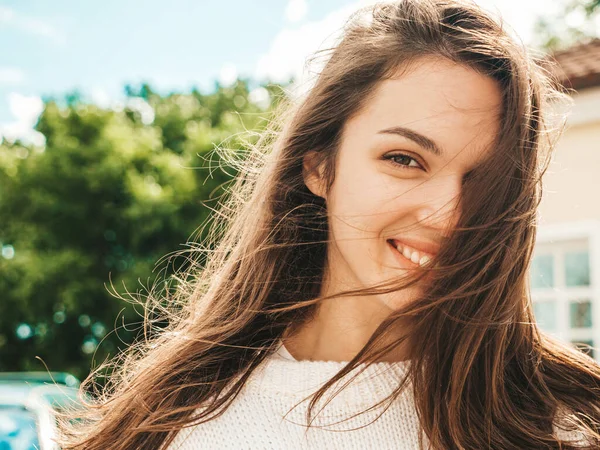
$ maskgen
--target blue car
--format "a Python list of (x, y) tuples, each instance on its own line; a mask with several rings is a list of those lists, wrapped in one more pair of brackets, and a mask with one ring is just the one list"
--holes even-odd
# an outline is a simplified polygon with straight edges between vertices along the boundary
[(63, 373), (9, 372), (11, 373), (0, 373), (0, 450), (55, 450), (59, 448), (54, 441), (57, 434), (56, 413), (68, 407), (75, 407), (79, 404), (77, 395), (79, 382), (74, 376)]

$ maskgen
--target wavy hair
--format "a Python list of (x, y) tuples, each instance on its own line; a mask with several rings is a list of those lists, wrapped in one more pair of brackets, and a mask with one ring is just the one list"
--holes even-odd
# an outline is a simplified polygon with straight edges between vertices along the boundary
[[(274, 120), (241, 163), (240, 172), (213, 220), (210, 242), (195, 246), (185, 257), (192, 262), (181, 278), (176, 292), (167, 299), (152, 295), (146, 307), (155, 312), (157, 304), (169, 326), (156, 329), (152, 320), (146, 321), (147, 337), (114, 362), (117, 367), (105, 388), (88, 405), (85, 420), (70, 428), (64, 425), (63, 448), (88, 450), (166, 448), (181, 428), (211, 420), (225, 411), (254, 370), (271, 354), (284, 334), (311, 319), (319, 303), (328, 299), (320, 295), (329, 236), (325, 201), (310, 192), (303, 181), (303, 159), (309, 150), (315, 150), (324, 166), (328, 189), (335, 178), (335, 161), (345, 123), (364, 106), (380, 82), (426, 57), (439, 57), (473, 69), (495, 80), (503, 93), (500, 127), (491, 155), (464, 178), (459, 224), (431, 263), (426, 293), (393, 313), (378, 328), (356, 357), (313, 396), (307, 418), (310, 422), (315, 404), (335, 382), (362, 363), (372, 363), (408, 340), (411, 363), (409, 372), (420, 422), (433, 449), (578, 449), (560, 438), (554, 427), (560, 416), (560, 429), (582, 433), (592, 449), (600, 445), (600, 368), (591, 358), (543, 333), (535, 323), (527, 279), (536, 235), (536, 215), (541, 196), (541, 180), (560, 129), (552, 120), (553, 103), (566, 97), (540, 62), (511, 37), (501, 24), (472, 2), (449, 0), (403, 0), (364, 7), (350, 17), (336, 46), (320, 53), (328, 57), (310, 90), (295, 101), (283, 102)], [(414, 278), (339, 294), (335, 296), (390, 293), (420, 280)], [(401, 321), (408, 333), (390, 342), (383, 337)], [(82, 388), (93, 388), (96, 379), (92, 374)], [(397, 394), (406, 387), (399, 381)]]

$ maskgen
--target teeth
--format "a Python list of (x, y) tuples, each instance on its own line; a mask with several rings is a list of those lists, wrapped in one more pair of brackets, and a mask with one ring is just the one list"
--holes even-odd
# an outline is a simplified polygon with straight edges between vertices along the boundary
[(420, 259), (418, 252), (413, 252), (410, 259), (411, 259), (412, 262), (416, 264), (419, 263)]
[(402, 253), (404, 257), (410, 260), (414, 263), (422, 266), (428, 263), (432, 258), (426, 255), (421, 256), (419, 252), (415, 250), (409, 248), (398, 243), (397, 250)]

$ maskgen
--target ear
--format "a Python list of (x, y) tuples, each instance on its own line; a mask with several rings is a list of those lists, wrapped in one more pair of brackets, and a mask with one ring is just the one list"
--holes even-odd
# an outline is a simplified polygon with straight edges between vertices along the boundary
[(318, 152), (311, 150), (306, 153), (303, 158), (303, 170), (302, 172), (304, 181), (309, 190), (315, 195), (324, 199), (326, 198), (325, 183), (323, 172), (323, 162), (319, 163), (319, 156)]

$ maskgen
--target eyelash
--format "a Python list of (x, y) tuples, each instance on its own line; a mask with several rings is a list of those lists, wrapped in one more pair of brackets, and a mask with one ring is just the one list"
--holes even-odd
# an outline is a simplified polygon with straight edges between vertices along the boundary
[[(388, 154), (383, 156), (383, 159), (389, 161), (394, 165), (403, 169), (419, 169), (424, 170), (422, 164), (415, 158), (407, 154), (403, 153), (395, 153), (393, 154)], [(396, 157), (401, 157), (408, 158), (417, 163), (420, 167), (411, 166), (404, 164), (399, 163), (394, 161), (394, 158), (398, 158)]]

